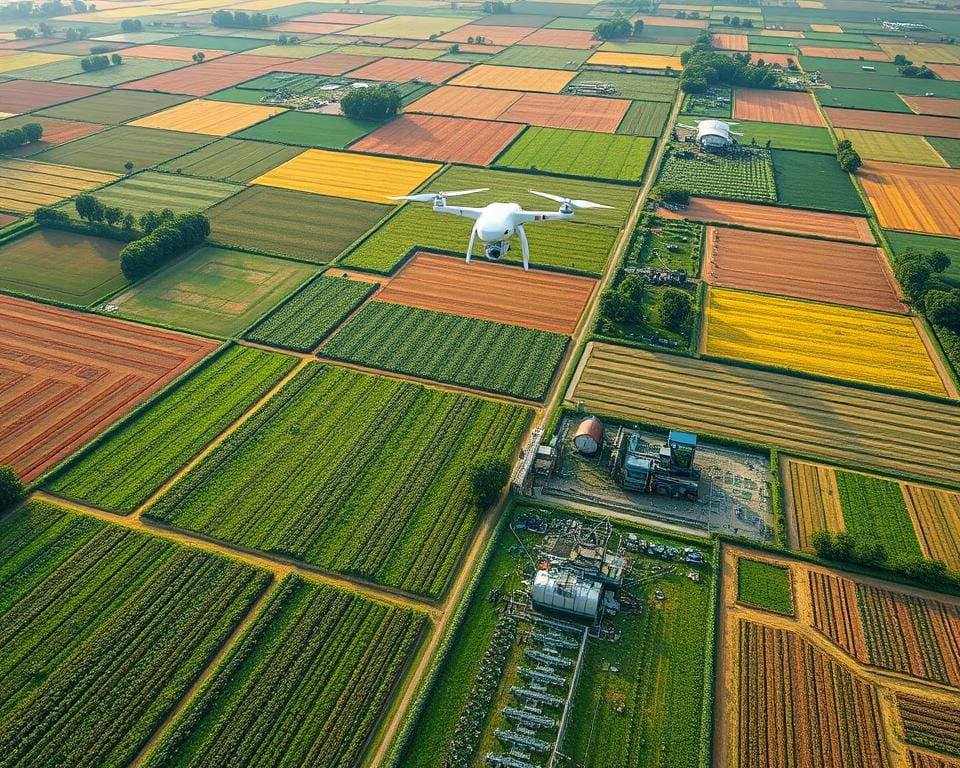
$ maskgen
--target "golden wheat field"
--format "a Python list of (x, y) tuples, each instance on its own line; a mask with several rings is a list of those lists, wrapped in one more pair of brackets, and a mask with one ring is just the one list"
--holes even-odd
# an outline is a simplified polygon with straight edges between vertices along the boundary
[(831, 467), (785, 457), (781, 462), (783, 493), (788, 528), (792, 539), (791, 545), (800, 550), (813, 551), (812, 540), (814, 532), (821, 530), (836, 532), (845, 530), (835, 472)]
[(0, 210), (20, 212), (32, 212), (39, 206), (51, 205), (81, 192), (94, 189), (118, 178), (115, 174), (27, 160), (12, 159), (0, 161)]
[(184, 103), (134, 121), (129, 125), (219, 136), (226, 136), (267, 119), (286, 110), (281, 107), (273, 107), (198, 99)]
[(315, 149), (310, 149), (252, 181), (252, 183), (377, 203), (389, 204), (388, 197), (409, 194), (442, 167), (438, 164)]
[(599, 51), (590, 57), (587, 63), (596, 65), (619, 66), (630, 68), (655, 69), (664, 69), (668, 67), (674, 70), (679, 70), (683, 69), (680, 57), (674, 56), (651, 54), (626, 53), (610, 51)]
[(960, 493), (952, 491), (911, 484), (902, 485), (907, 508), (913, 521), (918, 540), (925, 557), (943, 561), (951, 571), (960, 571)]
[(960, 236), (960, 170), (933, 167), (869, 161), (864, 163), (857, 175), (877, 214), (878, 221), (884, 228), (944, 235), (956, 237)]
[(473, 67), (450, 81), (451, 85), (489, 88), (522, 91), (558, 93), (575, 77), (576, 73), (569, 71), (542, 69), (523, 67), (510, 67), (481, 64)]
[(905, 317), (860, 309), (768, 296), (732, 290), (709, 288), (705, 315), (704, 351), (709, 355), (906, 391), (945, 396), (947, 392), (913, 322)]

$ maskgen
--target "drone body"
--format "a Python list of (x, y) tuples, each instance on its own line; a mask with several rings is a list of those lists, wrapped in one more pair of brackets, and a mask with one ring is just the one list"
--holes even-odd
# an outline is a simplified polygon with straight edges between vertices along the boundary
[(482, 208), (447, 206), (447, 198), (487, 191), (487, 188), (452, 192), (428, 193), (389, 198), (396, 200), (408, 200), (433, 203), (434, 212), (451, 214), (474, 220), (466, 254), (466, 262), (470, 263), (475, 242), (478, 238), (483, 245), (486, 259), (498, 262), (510, 249), (509, 240), (516, 233), (521, 243), (524, 270), (529, 270), (529, 246), (523, 225), (530, 222), (572, 219), (577, 208), (607, 208), (611, 207), (583, 200), (574, 200), (531, 190), (531, 193), (562, 203), (557, 211), (525, 211), (519, 204), (494, 202)]

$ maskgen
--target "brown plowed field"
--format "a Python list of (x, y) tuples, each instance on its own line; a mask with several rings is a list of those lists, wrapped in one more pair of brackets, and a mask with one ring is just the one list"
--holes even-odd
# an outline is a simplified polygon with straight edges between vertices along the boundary
[(34, 154), (48, 148), (89, 135), (103, 129), (104, 125), (79, 121), (73, 121), (42, 117), (24, 116), (8, 119), (2, 122), (12, 128), (20, 127), (26, 123), (33, 122), (41, 124), (43, 128), (42, 140), (34, 144), (28, 144), (7, 153), (14, 155), (21, 155)]
[(960, 768), (960, 760), (957, 760), (911, 749), (907, 752), (909, 760), (907, 768)]
[(703, 278), (713, 285), (906, 314), (908, 309), (899, 299), (881, 249), (875, 247), (771, 234), (735, 229), (707, 227), (703, 271)]
[(351, 146), (354, 151), (400, 156), (420, 159), (478, 165), (488, 165), (524, 127), (517, 124), (428, 115), (403, 115), (365, 137)]
[(960, 121), (947, 117), (861, 110), (826, 107), (825, 112), (833, 125), (838, 128), (847, 128), (869, 130), (876, 130), (879, 125), (886, 132), (952, 138), (960, 138)]
[(611, 133), (615, 132), (631, 102), (624, 99), (533, 93), (527, 93), (501, 114), (499, 119), (531, 124), (538, 126)]
[(930, 115), (950, 117), (960, 117), (960, 99), (949, 99), (933, 97), (902, 95), (899, 97), (916, 113), (924, 115)]
[(380, 300), (471, 317), (502, 322), (569, 335), (573, 333), (596, 284), (594, 279), (539, 270), (524, 271), (518, 267), (490, 263), (476, 258), (467, 266), (462, 259), (419, 251), (402, 270), (375, 297)]
[(736, 88), (734, 103), (734, 116), (736, 120), (758, 121), (822, 127), (823, 122), (812, 96), (806, 92), (774, 91), (758, 89)]
[(20, 80), (0, 82), (0, 112), (21, 113), (39, 109), (103, 92), (102, 88), (51, 82)]
[(179, 69), (123, 84), (120, 88), (135, 90), (154, 90), (169, 93), (202, 96), (230, 87), (239, 83), (276, 70), (292, 71), (280, 65), (290, 64), (292, 59), (244, 54), (236, 54), (221, 59)]
[(898, 474), (906, 465), (916, 477), (954, 483), (960, 472), (960, 407), (954, 404), (880, 392), (733, 365), (593, 342), (567, 397), (568, 403), (583, 400), (586, 410), (627, 419), (779, 447), (787, 452)]
[(431, 92), (406, 107), (405, 112), (416, 112), (440, 115), (493, 120), (497, 119), (510, 106), (520, 99), (521, 93), (488, 89), (452, 86), (446, 85)]
[(571, 30), (543, 28), (535, 31), (523, 39), (523, 46), (530, 46), (557, 47), (576, 49), (589, 49), (599, 44), (590, 30)]
[(214, 341), (21, 300), (0, 295), (0, 464), (11, 464), (28, 483), (94, 437), (152, 393), (167, 384), (217, 347)]
[(351, 77), (355, 78), (381, 81), (402, 82), (412, 81), (416, 78), (431, 84), (440, 84), (466, 69), (469, 65), (453, 62), (424, 61), (412, 59), (406, 59), (384, 58), (355, 70), (351, 71)]
[(865, 218), (832, 213), (825, 213), (730, 201), (702, 198), (691, 198), (688, 208), (677, 214), (661, 207), (656, 213), (663, 218), (683, 218), (709, 223), (738, 225), (754, 229), (766, 230), (803, 235), (813, 235), (870, 244), (876, 241)]
[(735, 51), (747, 51), (749, 42), (747, 36), (743, 34), (719, 33), (712, 35), (712, 44), (715, 49)]
[(892, 61), (891, 57), (882, 51), (830, 47), (804, 46), (800, 50), (804, 56), (839, 59), (861, 59), (865, 61), (888, 62)]
[(960, 170), (928, 166), (907, 165), (898, 163), (866, 162), (859, 170), (857, 175), (878, 216), (879, 223), (885, 228), (960, 237)]
[(936, 64), (932, 63), (927, 66), (936, 73), (940, 77), (945, 80), (960, 80), (960, 65), (950, 64)]
[(501, 46), (508, 46), (513, 45), (527, 37), (536, 28), (509, 26), (499, 26), (476, 24), (468, 24), (440, 37), (441, 41), (465, 43), (472, 37), (475, 41), (478, 36), (483, 38), (485, 42)]
[(364, 56), (331, 52), (304, 59), (295, 59), (273, 68), (278, 71), (306, 74), (329, 75), (340, 75), (375, 61), (375, 57)]

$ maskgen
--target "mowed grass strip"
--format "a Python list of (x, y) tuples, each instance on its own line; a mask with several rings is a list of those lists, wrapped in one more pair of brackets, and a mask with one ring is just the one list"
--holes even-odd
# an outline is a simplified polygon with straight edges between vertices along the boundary
[(319, 352), (321, 356), (434, 380), (532, 400), (542, 400), (565, 349), (568, 338), (560, 334), (384, 302), (373, 301), (364, 306), (349, 322), (323, 345)]
[[(216, 243), (319, 263), (329, 262), (391, 212), (390, 206), (271, 187), (253, 185), (207, 211), (211, 226), (210, 240)], [(264, 227), (264, 216), (271, 223)]]
[(308, 147), (315, 147), (335, 149), (343, 148), (372, 131), (378, 128), (380, 124), (375, 122), (354, 120), (343, 116), (287, 111), (259, 124), (238, 132), (236, 137)]
[(710, 288), (705, 313), (705, 352), (710, 355), (883, 387), (946, 397), (945, 387), (912, 321), (906, 317), (847, 307), (795, 300), (731, 290)]
[(110, 301), (117, 306), (116, 316), (222, 337), (238, 334), (254, 323), (314, 274), (317, 269), (311, 265), (211, 246), (204, 246), (165, 269), (152, 275)]
[(440, 595), (480, 514), (471, 496), (466, 470), (477, 455), (489, 452), (504, 458), (512, 458), (532, 412), (521, 406), (423, 386), (404, 380), (364, 374), (342, 367), (311, 363), (145, 512), (149, 517), (267, 552), (278, 552), (324, 567), (426, 595)]
[(616, 130), (616, 133), (635, 136), (645, 136), (653, 138), (659, 137), (662, 133), (670, 112), (669, 104), (662, 102), (655, 102), (633, 101)]
[(569, 175), (627, 181), (639, 181), (643, 174), (654, 142), (649, 138), (536, 127), (529, 127), (498, 159), (495, 165)]
[[(96, 192), (94, 196), (106, 205), (115, 206), (138, 215), (150, 210), (158, 211), (167, 208), (179, 213), (195, 210), (203, 210), (243, 190), (242, 186), (214, 180), (196, 178), (149, 171), (145, 171), (124, 178)], [(67, 209), (71, 215), (76, 215), (73, 210)]]
[(123, 514), (131, 513), (148, 498), (170, 477), (241, 415), (294, 367), (297, 358), (234, 345), (205, 363), (201, 368), (166, 390), (145, 408), (112, 432), (93, 449), (83, 453), (45, 486), (54, 493)]
[(737, 561), (738, 591), (737, 598), (738, 602), (787, 615), (793, 615), (792, 585), (789, 568), (766, 562), (740, 557)]
[(26, 160), (0, 160), (0, 210), (31, 213), (38, 207), (54, 204), (82, 192), (89, 191), (117, 178), (112, 174), (55, 164)]
[(195, 134), (123, 126), (119, 126), (51, 149), (34, 157), (41, 161), (124, 174), (126, 161), (132, 162), (136, 170), (148, 168), (194, 150), (212, 141), (211, 137)]
[(127, 282), (120, 269), (119, 253), (124, 246), (124, 242), (68, 232), (45, 229), (28, 233), (0, 247), (0, 288), (8, 292), (47, 299), (78, 306), (85, 306), (125, 286)]
[(378, 283), (333, 276), (322, 275), (300, 290), (244, 336), (251, 341), (301, 352), (311, 351), (351, 313), (377, 289)]
[(222, 136), (227, 136), (285, 111), (284, 108), (211, 101), (200, 99), (180, 104), (131, 122), (131, 126)]
[(936, 166), (948, 165), (944, 160), (924, 137), (912, 135), (850, 129), (835, 129), (839, 138), (850, 140), (863, 159)]
[(211, 178), (243, 184), (261, 175), (299, 154), (303, 150), (297, 147), (280, 146), (264, 142), (248, 141), (229, 138), (224, 138), (158, 166), (160, 170), (202, 178)]
[(333, 152), (312, 148), (258, 178), (252, 183), (383, 204), (388, 203), (389, 197), (408, 194), (421, 185), (441, 167), (437, 164), (362, 155), (344, 152)]

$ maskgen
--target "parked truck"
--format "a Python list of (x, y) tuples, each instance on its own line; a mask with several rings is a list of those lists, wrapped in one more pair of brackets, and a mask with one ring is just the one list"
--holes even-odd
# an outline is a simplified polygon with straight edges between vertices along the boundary
[(655, 453), (651, 453), (638, 432), (620, 427), (613, 442), (609, 465), (611, 475), (618, 485), (625, 490), (641, 493), (655, 493), (662, 496), (688, 499), (694, 501), (699, 500), (701, 472), (694, 464), (698, 437), (691, 433), (674, 430), (669, 433), (666, 443)]

